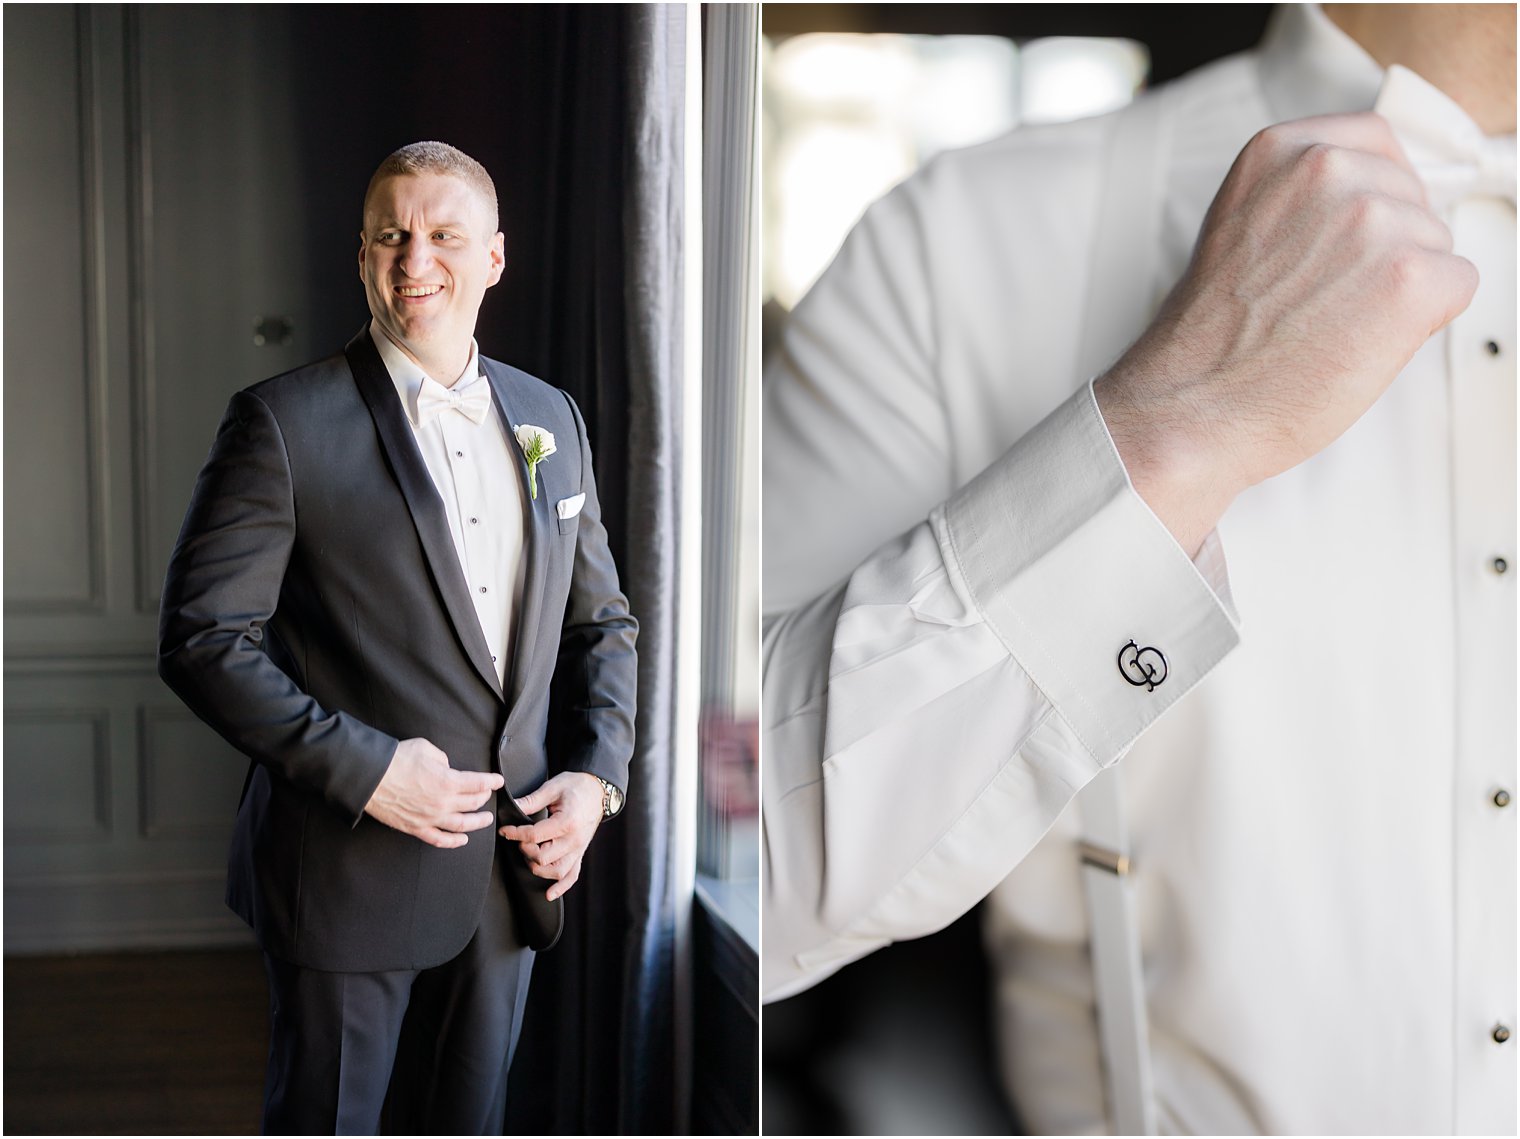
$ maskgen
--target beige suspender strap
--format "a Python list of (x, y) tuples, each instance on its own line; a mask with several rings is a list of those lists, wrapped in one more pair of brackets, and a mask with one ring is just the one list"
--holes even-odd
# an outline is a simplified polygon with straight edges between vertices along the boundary
[(1157, 1129), (1145, 997), (1133, 883), (1129, 873), (1128, 843), (1117, 771), (1109, 767), (1084, 789), (1080, 799), (1084, 830), (1088, 837), (1082, 851), (1082, 873), (1087, 905), (1101, 1052), (1109, 1118), (1115, 1135), (1156, 1135)]
[[(1098, 775), (1077, 797), (1085, 839), (1081, 846), (1082, 872), (1086, 896), (1101, 1052), (1109, 1118), (1115, 1135), (1157, 1135), (1157, 1118), (1151, 1063), (1145, 991), (1129, 845), (1119, 773), (1111, 767)], [(1104, 172), (1083, 330), (1082, 357), (1085, 375), (1093, 378), (1107, 369), (1144, 328), (1160, 298), (1156, 266), (1163, 195), (1161, 157), (1165, 149), (1162, 89), (1115, 114)]]

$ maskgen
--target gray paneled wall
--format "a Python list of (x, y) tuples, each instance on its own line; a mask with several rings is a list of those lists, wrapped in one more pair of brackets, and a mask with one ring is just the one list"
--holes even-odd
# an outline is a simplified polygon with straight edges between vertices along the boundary
[[(289, 58), (278, 8), (11, 6), (4, 8), (4, 430), (5, 640), (4, 733), (5, 951), (228, 943), (246, 935), (221, 903), (225, 849), (247, 762), (191, 716), (156, 678), (153, 656), (159, 583), (194, 479), (231, 391), (313, 357), (300, 180), (289, 151), (294, 113), (281, 68)], [(255, 326), (266, 316), (286, 319), (292, 334), (256, 343)]]

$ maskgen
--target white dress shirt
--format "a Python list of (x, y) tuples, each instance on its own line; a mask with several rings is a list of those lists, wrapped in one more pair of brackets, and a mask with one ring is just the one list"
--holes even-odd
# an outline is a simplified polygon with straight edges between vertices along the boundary
[[(1194, 564), (1130, 488), (1078, 364), (1106, 136), (1102, 120), (1028, 129), (938, 159), (872, 208), (792, 319), (765, 382), (764, 989), (769, 1000), (792, 994), (884, 943), (937, 930), (987, 895), (1007, 1087), (1032, 1133), (1106, 1130), (1074, 813), (1063, 809), (1096, 772), (1118, 761), (1132, 839), (1158, 1104), (1166, 1132), (1378, 1133), (1515, 1132), (1515, 1042), (1495, 1040), (1499, 1025), (1515, 1031), (1515, 805), (1497, 805), (1515, 792), (1515, 225), (1511, 137), (1508, 200), (1471, 181), (1440, 204), (1482, 281), (1470, 309), (1426, 345), (1366, 416), (1321, 455), (1239, 497)], [(1474, 130), (1456, 104), (1405, 71), (1389, 78), (1314, 6), (1281, 8), (1259, 50), (1212, 64), (1171, 86), (1158, 186), (1135, 185), (1161, 212), (1155, 300), (1183, 270), (1208, 204), (1242, 145), (1269, 122), (1381, 105), (1417, 163), (1429, 155), (1413, 138)], [(1164, 651), (1170, 674), (1153, 692), (1125, 682), (1115, 658), (1128, 640)]]
[[(526, 509), (515, 440), (493, 398), (485, 419), (478, 424), (462, 412), (448, 407), (435, 414), (420, 414), (418, 400), (425, 384), (437, 384), (371, 321), (370, 334), (395, 385), (423, 459), (444, 506), (454, 546), (502, 688), (513, 645), (514, 620), (521, 607), (525, 568), (523, 552)], [(463, 372), (444, 388), (455, 394), (471, 381), (488, 384), (480, 369), (476, 344), (472, 341), (470, 357)]]

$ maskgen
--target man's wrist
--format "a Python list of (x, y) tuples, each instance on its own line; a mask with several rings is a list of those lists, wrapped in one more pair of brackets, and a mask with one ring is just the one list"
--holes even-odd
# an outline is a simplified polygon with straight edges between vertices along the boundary
[(1179, 411), (1161, 415), (1137, 393), (1142, 384), (1120, 372), (1124, 362), (1093, 382), (1094, 399), (1133, 488), (1191, 558), (1195, 558), (1207, 537), (1239, 491), (1226, 465), (1218, 461), (1207, 448), (1200, 429)]
[(622, 810), (625, 800), (625, 795), (622, 789), (615, 784), (599, 776), (595, 776), (602, 788), (602, 819), (610, 818), (618, 814)]

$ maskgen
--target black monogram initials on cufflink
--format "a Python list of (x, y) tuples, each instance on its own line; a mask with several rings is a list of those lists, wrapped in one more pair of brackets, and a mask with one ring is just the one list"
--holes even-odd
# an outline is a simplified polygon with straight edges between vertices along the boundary
[(1125, 680), (1133, 686), (1146, 687), (1147, 691), (1154, 691), (1155, 687), (1164, 682), (1167, 676), (1168, 668), (1164, 655), (1155, 647), (1138, 647), (1132, 639), (1124, 646), (1118, 657), (1118, 667)]

